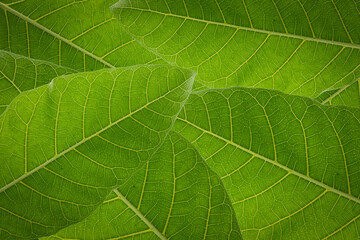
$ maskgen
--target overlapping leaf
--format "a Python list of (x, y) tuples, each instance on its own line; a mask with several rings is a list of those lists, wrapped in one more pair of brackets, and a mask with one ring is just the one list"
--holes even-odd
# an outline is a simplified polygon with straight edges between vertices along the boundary
[(237, 224), (237, 220), (229, 199), (219, 177), (211, 170), (191, 144), (175, 133), (171, 133), (164, 144), (143, 169), (112, 194), (108, 198), (103, 205), (96, 210), (91, 216), (82, 222), (65, 229), (53, 236), (45, 239), (125, 239), (177, 239), (181, 240), (188, 239), (241, 239), (240, 229)]
[[(151, 236), (162, 239), (169, 237), (182, 239), (192, 236), (198, 238), (216, 237), (220, 238), (239, 239), (241, 236), (237, 221), (226, 193), (217, 176), (210, 170), (197, 153), (193, 150), (192, 146), (173, 132), (172, 136), (162, 148), (142, 170), (123, 187), (108, 197), (108, 200), (87, 219), (76, 225), (67, 228), (51, 238), (106, 239), (113, 237), (137, 236), (146, 237)], [(42, 61), (38, 61), (0, 50), (0, 55), (4, 60), (4, 71), (12, 70), (10, 76), (17, 72), (22, 83), (13, 82), (23, 90), (27, 90), (36, 85), (40, 86), (46, 84), (54, 73), (48, 69), (72, 70)], [(117, 194), (121, 195), (120, 191), (126, 193), (136, 204), (137, 208), (123, 196), (124, 202)], [(4, 94), (9, 102), (18, 94), (17, 90), (14, 94)], [(174, 172), (167, 172), (177, 170), (182, 172), (179, 177), (174, 178)], [(163, 187), (166, 182), (173, 182), (174, 186)], [(156, 215), (155, 219), (148, 215)], [(169, 195), (169, 189), (174, 191)], [(146, 217), (141, 213), (146, 211)], [(179, 211), (185, 214), (179, 216)], [(146, 185), (144, 184), (146, 175)], [(152, 191), (148, 191), (149, 186)], [(129, 223), (123, 227), (124, 223)], [(160, 217), (159, 212), (163, 213)]]
[[(201, 91), (193, 94), (175, 124), (175, 130), (193, 143), (209, 165), (221, 176), (221, 180), (207, 167), (192, 146), (175, 133), (171, 133), (160, 150), (150, 159), (172, 126), (173, 121), (190, 91), (192, 73), (172, 67), (139, 66), (126, 69), (110, 70), (58, 78), (49, 85), (21, 94), (0, 118), (0, 239), (34, 238), (53, 233), (87, 217), (119, 183), (123, 183), (95, 212), (83, 221), (61, 231), (50, 239), (169, 239), (240, 239), (239, 228), (221, 181), (228, 191), (245, 239), (305, 239), (334, 238), (359, 239), (360, 195), (359, 181), (360, 109), (322, 105), (312, 100), (269, 90), (238, 88)], [(167, 61), (199, 72), (194, 89), (235, 86), (264, 87), (316, 98), (320, 103), (359, 106), (360, 48), (360, 18), (357, 1), (348, 0), (314, 1), (292, 0), (223, 1), (201, 0), (190, 1), (122, 0), (112, 9), (124, 29), (145, 47)], [(45, 1), (33, 0), (0, 0), (0, 48), (26, 57), (0, 51), (0, 104), (5, 108), (13, 98), (21, 92), (41, 85), (58, 75), (109, 67), (161, 62), (158, 57), (150, 53), (124, 33), (108, 9), (116, 1), (78, 0)]]
[(55, 77), (75, 72), (74, 70), (49, 63), (49, 62), (32, 59), (8, 52), (0, 50), (0, 114), (4, 111), (10, 102), (23, 91), (30, 90), (48, 83)]
[(360, 221), (360, 147), (360, 109), (341, 106), (326, 106), (307, 98), (288, 95), (273, 90), (236, 88), (200, 91), (193, 93), (185, 105), (177, 120), (173, 129), (192, 142), (209, 164), (220, 176), (229, 194), (238, 217), (244, 238), (249, 239), (319, 239), (331, 237), (349, 239), (357, 239), (360, 235), (358, 225)]
[(337, 89), (354, 82), (360, 75), (360, 17), (356, 2), (349, 0), (340, 1), (334, 0), (305, 1), (301, 0), (282, 1), (262, 0), (257, 1), (207, 0), (184, 1), (130, 0), (121, 0), (113, 7), (113, 11), (123, 27), (136, 39), (149, 49), (169, 62), (198, 71), (195, 87), (199, 89), (206, 87), (226, 87), (233, 86), (256, 87), (275, 89), (294, 94), (315, 97), (325, 90)]
[(115, 0), (59, 0), (55, 1), (51, 0), (0, 0), (0, 49), (5, 50), (33, 58), (45, 60), (59, 65), (69, 67), (79, 71), (89, 71), (99, 69), (106, 67), (120, 67), (153, 62), (157, 61), (157, 57), (144, 49), (122, 30), (110, 12), (109, 7), (117, 1)]
[(191, 91), (194, 73), (173, 67), (161, 66), (138, 66), (70, 75), (56, 78), (49, 84), (30, 91), (24, 92), (15, 98), (0, 118), (0, 177), (0, 239), (10, 239), (35, 238), (53, 233), (88, 216), (104, 199), (112, 189), (132, 175), (157, 149), (173, 124), (175, 118)]

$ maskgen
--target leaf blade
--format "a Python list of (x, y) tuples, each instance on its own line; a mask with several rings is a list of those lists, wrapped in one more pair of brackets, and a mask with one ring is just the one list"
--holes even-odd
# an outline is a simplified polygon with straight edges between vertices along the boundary
[[(143, 1), (122, 1), (112, 7), (114, 13), (126, 31), (151, 51), (169, 62), (198, 72), (196, 90), (201, 89), (203, 85), (208, 88), (220, 88), (236, 86), (274, 89), (293, 94), (311, 97), (315, 97), (323, 91), (341, 87), (350, 83), (359, 77), (358, 61), (359, 43), (349, 45), (346, 34), (341, 35), (342, 24), (337, 15), (335, 8), (327, 12), (321, 12), (332, 3), (321, 1), (311, 3), (317, 13), (313, 16), (319, 25), (315, 38), (304, 34), (296, 33), (300, 28), (294, 30), (296, 34), (290, 34), (281, 29), (281, 20), (277, 26), (270, 20), (278, 18), (278, 13), (273, 6), (274, 11), (266, 12), (262, 7), (266, 5), (274, 5), (273, 1), (262, 1), (260, 5), (249, 3), (259, 11), (264, 11), (264, 15), (254, 14), (267, 26), (280, 27), (275, 31), (264, 30), (259, 23), (257, 28), (246, 26), (246, 21), (238, 21), (245, 15), (240, 13), (243, 7), (229, 7), (233, 5), (241, 5), (241, 2), (225, 1), (221, 2), (226, 10), (224, 17), (231, 20), (225, 23), (214, 1), (198, 1), (185, 3), (189, 13), (187, 15), (181, 2), (172, 3), (165, 2), (156, 4), (152, 1)], [(289, 19), (289, 25), (296, 15), (302, 15), (295, 20), (307, 22), (306, 16), (301, 14), (302, 10), (300, 1), (291, 1), (290, 5), (282, 6)], [(341, 11), (347, 10), (352, 13), (347, 16), (354, 20), (350, 25), (353, 30), (358, 23), (354, 23), (359, 17), (350, 4), (342, 7)], [(335, 24), (329, 28), (334, 30), (333, 35), (322, 38), (320, 26), (324, 27), (329, 21)], [(341, 42), (331, 41), (338, 38)]]
[[(352, 221), (352, 229), (357, 225), (356, 217), (360, 214), (357, 164), (359, 160), (357, 144), (359, 140), (359, 109), (346, 107), (322, 105), (313, 100), (269, 90), (236, 88), (208, 90), (193, 93), (179, 116), (173, 129), (192, 142), (215, 172), (219, 174), (229, 194), (241, 225), (244, 238), (295, 238), (304, 234), (310, 239), (322, 238), (339, 229), (346, 229), (348, 221)], [(344, 230), (350, 236), (355, 237), (359, 232)]]
[[(163, 145), (143, 169), (123, 186), (116, 190), (94, 214), (77, 225), (71, 226), (48, 238), (83, 239), (115, 239), (136, 236), (152, 239), (182, 239), (191, 237), (197, 239), (211, 239), (216, 237), (222, 239), (241, 239), (240, 231), (233, 211), (225, 190), (219, 178), (205, 163), (201, 157), (189, 143), (176, 133), (171, 132)], [(131, 220), (132, 224), (123, 225)]]
[(10, 102), (19, 94), (24, 91), (29, 90), (48, 83), (54, 78), (61, 75), (67, 75), (65, 74), (75, 73), (75, 71), (71, 69), (63, 67), (43, 61), (32, 59), (8, 52), (0, 50), (1, 66), (0, 64), (1, 84), (1, 103), (0, 114), (4, 111)]
[[(90, 213), (118, 183), (130, 176), (157, 148), (172, 126), (174, 118), (189, 94), (194, 76), (192, 72), (165, 66), (133, 66), (135, 67), (70, 75), (57, 78), (47, 85), (21, 94), (13, 101), (1, 117), (1, 149), (3, 153), (0, 159), (4, 167), (1, 171), (1, 200), (0, 204), (2, 212), (1, 225), (3, 238), (11, 237), (5, 231), (15, 234), (19, 232), (25, 237), (47, 235), (66, 226), (82, 219)], [(23, 203), (24, 196), (31, 197), (32, 201)], [(31, 224), (38, 218), (37, 229)], [(153, 121), (146, 121), (147, 116), (153, 116)], [(148, 141), (136, 138), (140, 134)], [(160, 88), (150, 90), (153, 85), (158, 85)], [(79, 207), (78, 211), (70, 211), (75, 206)], [(51, 217), (53, 211), (57, 212), (56, 217)], [(137, 100), (131, 105), (130, 98)], [(42, 197), (46, 199), (45, 203), (41, 204)], [(145, 88), (148, 95), (143, 95)], [(43, 180), (49, 178), (49, 183)], [(19, 219), (24, 220), (14, 224)], [(122, 161), (116, 161), (119, 157)], [(20, 223), (23, 227), (19, 228)]]
[[(0, 2), (1, 34), (2, 38), (0, 48), (5, 50), (33, 58), (45, 60), (55, 64), (62, 65), (81, 71), (88, 71), (97, 70), (106, 67), (120, 67), (153, 62), (160, 62), (157, 57), (145, 50), (128, 36), (123, 31), (114, 20), (108, 7), (116, 1), (70, 1), (65, 0), (56, 2), (22, 1)], [(106, 37), (108, 32), (115, 32), (118, 33), (110, 38)], [(90, 22), (89, 16), (93, 17)]]
[(351, 106), (355, 107), (359, 106), (360, 96), (359, 79), (358, 79), (353, 82), (340, 88), (335, 89), (326, 91), (321, 93), (320, 95), (316, 97), (316, 100), (324, 104), (337, 104)]

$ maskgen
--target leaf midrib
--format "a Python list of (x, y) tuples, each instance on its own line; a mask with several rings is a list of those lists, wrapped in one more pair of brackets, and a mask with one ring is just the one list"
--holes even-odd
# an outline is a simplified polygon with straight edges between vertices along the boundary
[(110, 124), (99, 131), (93, 134), (77, 143), (51, 158), (42, 164), (23, 175), (16, 179), (11, 182), (0, 189), (0, 193), (1, 193), (8, 189), (19, 182), (36, 172), (38, 171), (52, 162), (56, 160), (72, 150), (86, 142), (94, 137), (98, 136), (98, 135), (117, 124), (127, 118), (138, 112), (167, 95), (177, 89), (189, 81), (188, 80), (187, 78), (185, 81), (169, 91), (155, 99), (149, 102), (143, 106), (136, 110), (111, 123)]
[(26, 16), (12, 8), (5, 4), (1, 2), (0, 3), (0, 7), (9, 12), (13, 14), (23, 20), (31, 24), (45, 32), (58, 39), (71, 46), (75, 48), (81, 52), (91, 57), (107, 66), (111, 68), (115, 68), (116, 67), (92, 53), (77, 45), (65, 38), (54, 32), (42, 25), (36, 22), (32, 19)]
[(246, 148), (231, 141), (216, 134), (202, 128), (190, 122), (185, 119), (178, 117), (177, 116), (177, 120), (179, 120), (196, 128), (201, 131), (211, 135), (231, 145), (263, 160), (283, 169), (297, 176), (306, 180), (335, 193), (355, 202), (360, 204), (360, 199), (348, 194), (341, 191), (321, 182), (311, 178), (305, 175), (287, 167), (275, 161)]
[(116, 189), (115, 188), (114, 193), (119, 196), (124, 203), (143, 221), (161, 240), (167, 240), (167, 239), (152, 223), (130, 202)]
[[(360, 44), (355, 44), (349, 43), (330, 40), (303, 36), (292, 34), (265, 30), (241, 26), (225, 23), (208, 20), (200, 19), (192, 17), (161, 12), (150, 9), (145, 9), (130, 7), (123, 7), (122, 5), (121, 9), (128, 9), (141, 11), (146, 12), (151, 12), (156, 14), (160, 14), (166, 16), (174, 17), (189, 20), (210, 24), (229, 27), (232, 28), (255, 32), (268, 34), (270, 35), (281, 36), (291, 38), (304, 40), (308, 41), (328, 44), (342, 46), (351, 48), (360, 49)], [(116, 7), (116, 5), (113, 6)]]

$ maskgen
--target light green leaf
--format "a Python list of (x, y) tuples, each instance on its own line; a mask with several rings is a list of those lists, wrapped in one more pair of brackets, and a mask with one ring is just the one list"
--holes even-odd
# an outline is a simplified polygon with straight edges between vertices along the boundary
[(154, 62), (159, 58), (148, 52), (123, 31), (116, 20), (115, 21), (109, 8), (117, 0), (0, 0), (0, 49), (5, 50), (33, 58), (45, 60), (59, 65), (69, 67), (79, 71), (89, 71), (99, 69), (106, 67), (119, 67)]
[(314, 97), (324, 91), (338, 88), (353, 82), (360, 77), (360, 15), (354, 0), (321, 0), (315, 1), (293, 0), (261, 0), (257, 1), (209, 0), (160, 1), (156, 0), (122, 0), (111, 8), (124, 29), (147, 48), (167, 61), (198, 72), (195, 88), (241, 86), (274, 89), (293, 94)]
[(193, 72), (159, 64), (158, 66), (138, 66), (70, 75), (56, 78), (49, 84), (30, 91), (24, 92), (14, 99), (0, 118), (0, 239), (13, 239), (34, 238), (52, 234), (61, 229), (77, 222), (88, 216), (105, 198), (113, 189), (121, 184), (149, 159), (162, 142), (191, 91), (194, 76)]
[(173, 129), (192, 142), (206, 161), (220, 176), (230, 196), (245, 239), (320, 239), (332, 236), (345, 239), (357, 239), (360, 235), (358, 225), (360, 221), (360, 122), (360, 109), (341, 106), (326, 106), (307, 98), (284, 94), (274, 90), (238, 88), (233, 88), (195, 92), (189, 98), (178, 118)]
[(8, 52), (0, 50), (0, 114), (4, 111), (10, 102), (23, 91), (30, 90), (48, 83), (55, 77), (75, 72), (74, 70), (49, 63), (49, 62), (32, 59)]
[(360, 88), (359, 81), (360, 83), (360, 78), (349, 84), (343, 86), (343, 87), (335, 89), (322, 92), (316, 99), (318, 101), (324, 104), (329, 104), (344, 105), (357, 107), (360, 106)]
[(45, 239), (126, 239), (177, 239), (181, 240), (188, 239), (241, 239), (240, 230), (230, 201), (220, 179), (206, 164), (194, 147), (176, 133), (171, 133), (159, 150), (141, 170), (115, 192), (89, 217), (82, 222), (64, 229), (55, 235)]

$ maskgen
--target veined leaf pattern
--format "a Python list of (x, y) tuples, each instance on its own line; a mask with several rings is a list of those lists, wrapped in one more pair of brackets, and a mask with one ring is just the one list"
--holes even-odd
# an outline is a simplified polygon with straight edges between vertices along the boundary
[(104, 204), (100, 207), (89, 217), (82, 222), (67, 228), (46, 239), (127, 239), (177, 239), (181, 240), (188, 239), (242, 239), (236, 217), (225, 189), (220, 179), (206, 164), (202, 158), (192, 145), (176, 133), (171, 132), (161, 148), (141, 170), (122, 186), (108, 197)]
[[(232, 239), (240, 239), (241, 235), (234, 211), (219, 177), (210, 170), (190, 144), (173, 132), (167, 142), (160, 150), (131, 180), (126, 181), (126, 186), (120, 188), (109, 196), (107, 200), (93, 213), (87, 218), (78, 224), (71, 226), (47, 239), (69, 238), (74, 239), (96, 239), (121, 238), (139, 236), (143, 238), (178, 239), (184, 239), (190, 236), (203, 239), (207, 239), (212, 237)], [(36, 60), (0, 50), (0, 55), (4, 60), (4, 70), (21, 76), (26, 73), (25, 77), (19, 77), (22, 82), (13, 81), (22, 89), (18, 92), (13, 89), (12, 94), (4, 94), (9, 102), (22, 90), (28, 90), (35, 86), (40, 86), (48, 83), (54, 74), (50, 71), (44, 71), (37, 67), (38, 64), (46, 69), (64, 69), (62, 67), (40, 60)], [(171, 182), (175, 185), (164, 188), (164, 183)], [(136, 207), (127, 198), (136, 203)], [(176, 171), (181, 172), (176, 178)], [(120, 191), (125, 193), (127, 197), (123, 196)], [(166, 174), (170, 169), (174, 172)], [(64, 68), (65, 70), (72, 71), (71, 69)], [(179, 212), (185, 213), (179, 216)], [(10, 69), (7, 65), (11, 65)]]
[(329, 104), (353, 106), (356, 107), (360, 106), (360, 78), (353, 82), (336, 89), (328, 90), (323, 92), (318, 96), (315, 99), (324, 104)]
[(111, 14), (109, 7), (117, 1), (115, 0), (63, 0), (59, 1), (45, 0), (0, 0), (0, 49), (23, 55), (32, 58), (45, 60), (55, 64), (72, 68), (78, 71), (90, 71), (107, 67), (121, 67), (139, 64), (160, 62), (157, 57), (147, 51), (124, 32)]
[(360, 236), (358, 228), (360, 213), (360, 163), (360, 136), (360, 109), (341, 106), (328, 106), (320, 104), (312, 99), (284, 94), (274, 90), (233, 88), (193, 92), (179, 116), (173, 129), (189, 140), (199, 151), (209, 164), (220, 176), (229, 194), (236, 212), (245, 239), (319, 239), (342, 235), (344, 239), (354, 239)]
[(150, 50), (167, 61), (198, 72), (195, 89), (227, 87), (236, 86), (275, 89), (294, 94), (312, 97), (316, 97), (323, 91), (339, 88), (351, 83), (360, 77), (360, 34), (358, 30), (360, 26), (360, 16), (356, 8), (356, 2), (350, 0), (338, 1), (334, 0), (330, 1), (321, 0), (315, 1), (292, 0), (288, 1), (276, 0), (246, 1), (216, 0), (174, 1), (140, 0), (122, 0), (112, 7), (114, 13), (126, 31)]
[(122, 183), (147, 161), (160, 145), (172, 126), (176, 116), (190, 93), (194, 77), (194, 72), (169, 66), (159, 65), (155, 66), (138, 66), (85, 73), (79, 73), (56, 78), (50, 84), (22, 93), (14, 99), (0, 118), (0, 164), (0, 239), (35, 238), (51, 234), (88, 216), (104, 199), (112, 190)]
[(63, 67), (44, 61), (32, 59), (23, 56), (0, 50), (0, 114), (4, 111), (10, 102), (23, 91), (30, 90), (48, 83), (54, 78), (58, 76), (76, 72), (69, 68)]
[[(360, 106), (360, 31), (359, 2), (351, 0), (308, 1), (302, 0), (222, 0), (169, 1), (147, 0), (122, 0), (112, 7), (114, 18), (108, 7), (117, 1), (93, 0), (0, 0), (0, 166), (0, 239), (39, 238), (62, 230), (48, 239), (241, 239), (239, 221), (244, 239), (359, 239), (360, 193), (360, 136), (360, 109), (335, 105)], [(144, 65), (115, 69), (119, 66), (165, 62), (199, 72), (193, 87), (194, 72), (167, 65)], [(114, 69), (56, 77), (60, 75), (109, 67)], [(194, 90), (181, 113), (177, 116), (190, 93)], [(316, 99), (285, 94), (272, 89)], [(238, 86), (264, 88), (268, 89), (239, 88)], [(168, 134), (177, 118), (173, 132)]]

